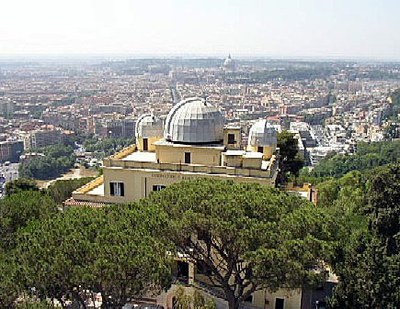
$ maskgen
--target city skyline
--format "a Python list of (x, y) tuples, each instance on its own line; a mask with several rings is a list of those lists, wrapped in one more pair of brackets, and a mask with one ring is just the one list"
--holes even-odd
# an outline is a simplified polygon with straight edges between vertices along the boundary
[(0, 6), (0, 56), (53, 55), (107, 55), (152, 56), (156, 57), (193, 55), (198, 56), (225, 56), (229, 53), (237, 57), (256, 57), (346, 59), (400, 60), (400, 38), (396, 33), (400, 26), (400, 20), (390, 16), (400, 9), (400, 4), (393, 0), (377, 1), (373, 0), (363, 1), (320, 1), (314, 0), (277, 2), (253, 0), (249, 1), (184, 1), (180, 0), (150, 1), (119, 0), (118, 2), (85, 0), (56, 1), (42, 0), (34, 1), (17, 0), (4, 2)]

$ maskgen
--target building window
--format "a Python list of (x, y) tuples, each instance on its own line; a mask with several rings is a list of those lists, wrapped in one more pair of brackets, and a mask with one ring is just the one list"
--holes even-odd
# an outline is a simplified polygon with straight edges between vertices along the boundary
[(164, 185), (153, 185), (153, 191), (160, 191), (165, 188), (167, 187)]
[(284, 299), (280, 298), (276, 298), (275, 301), (275, 309), (284, 309)]
[(258, 146), (258, 150), (257, 151), (261, 153), (263, 153), (263, 147), (262, 146)]
[(233, 145), (231, 144), (235, 144), (235, 135), (233, 134), (228, 134), (228, 144)]
[(177, 261), (177, 269), (175, 275), (178, 282), (182, 283), (185, 285), (189, 284), (189, 264), (186, 262), (181, 261)]
[(147, 138), (143, 138), (143, 151), (148, 151), (148, 139)]
[(191, 153), (189, 152), (185, 152), (184, 155), (185, 156), (184, 159), (184, 163), (189, 164), (191, 163)]
[(124, 196), (124, 183), (122, 182), (110, 182), (110, 195), (113, 196)]

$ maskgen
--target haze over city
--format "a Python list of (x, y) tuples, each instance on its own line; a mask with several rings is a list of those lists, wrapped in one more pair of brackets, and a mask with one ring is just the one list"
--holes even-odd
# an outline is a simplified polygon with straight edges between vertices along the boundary
[(347, 1), (343, 0), (265, 1), (252, 0), (248, 1), (233, 0), (215, 1), (185, 1), (181, 0), (153, 1), (120, 0), (116, 1), (94, 0), (61, 0), (57, 1), (45, 0), (10, 0), (0, 3), (0, 56), (49, 55), (101, 55), (106, 54), (138, 56), (169, 56), (173, 55), (224, 56), (230, 53), (238, 57), (327, 58), (389, 60), (400, 60), (400, 37), (398, 33), (400, 21), (395, 14), (400, 11), (400, 3), (395, 0), (387, 0)]

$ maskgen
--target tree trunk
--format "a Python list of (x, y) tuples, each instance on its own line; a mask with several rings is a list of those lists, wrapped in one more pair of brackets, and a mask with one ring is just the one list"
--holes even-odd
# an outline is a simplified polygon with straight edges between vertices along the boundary
[(101, 307), (102, 309), (106, 309), (109, 308), (108, 300), (106, 296), (106, 293), (105, 292), (101, 290), (100, 292), (102, 297), (102, 303)]
[(228, 305), (229, 309), (239, 309), (239, 301), (232, 295), (233, 296), (229, 296), (227, 297), (228, 303)]

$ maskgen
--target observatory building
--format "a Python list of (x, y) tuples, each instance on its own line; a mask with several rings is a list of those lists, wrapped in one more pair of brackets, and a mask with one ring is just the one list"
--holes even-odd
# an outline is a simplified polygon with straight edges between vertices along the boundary
[(166, 118), (164, 123), (154, 115), (147, 114), (140, 117), (137, 121), (135, 130), (136, 144), (130, 146), (110, 157), (104, 159), (103, 175), (72, 193), (74, 197), (65, 203), (69, 205), (90, 204), (95, 206), (107, 203), (121, 203), (130, 202), (148, 196), (151, 192), (161, 190), (170, 184), (178, 181), (201, 177), (212, 177), (222, 179), (230, 179), (234, 181), (258, 183), (263, 185), (274, 186), (276, 180), (278, 164), (275, 154), (277, 146), (277, 131), (264, 120), (255, 123), (250, 130), (248, 145), (242, 145), (242, 136), (240, 127), (224, 126), (224, 118), (221, 112), (203, 98), (190, 98), (180, 102), (172, 108)]

